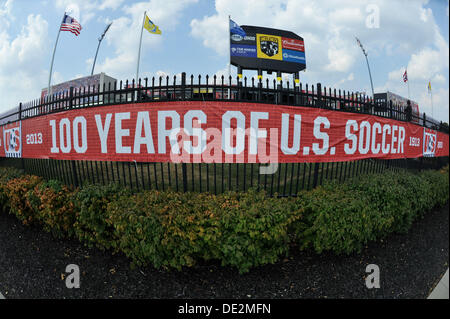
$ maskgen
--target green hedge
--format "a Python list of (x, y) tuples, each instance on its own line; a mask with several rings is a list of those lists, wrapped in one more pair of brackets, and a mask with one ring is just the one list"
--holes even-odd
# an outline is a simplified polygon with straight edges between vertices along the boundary
[(269, 198), (265, 193), (252, 190), (243, 193), (231, 192), (219, 195), (150, 190), (134, 194), (118, 185), (89, 185), (73, 190), (56, 181), (45, 181), (36, 176), (24, 175), (22, 171), (0, 168), (0, 202), (2, 209), (16, 215), (24, 224), (37, 223), (57, 237), (75, 237), (86, 245), (123, 253), (130, 258), (132, 265), (152, 265), (157, 268), (178, 269), (195, 265), (197, 261), (218, 260), (224, 266), (234, 266), (241, 272), (246, 272), (253, 267), (275, 262), (287, 255), (292, 248), (313, 249), (318, 253), (329, 251), (339, 254), (359, 251), (368, 242), (377, 240), (395, 232), (406, 233), (415, 220), (422, 217), (426, 212), (446, 204), (449, 197), (448, 166), (440, 171), (427, 171), (416, 173), (405, 171), (366, 175), (343, 183), (328, 183), (313, 190), (300, 192), (296, 198)]
[(302, 248), (312, 247), (319, 253), (328, 250), (337, 253), (349, 253), (360, 250), (368, 242), (382, 238), (391, 233), (396, 232), (403, 233), (407, 232), (415, 220), (431, 209), (442, 206), (449, 200), (449, 186), (448, 173), (432, 171), (427, 171), (416, 174), (404, 171), (361, 176), (344, 184), (330, 183), (309, 192), (302, 192), (296, 200), (298, 206), (303, 206), (304, 210), (303, 230), (297, 233), (297, 241)]
[(29, 202), (38, 221), (42, 224), (45, 231), (50, 232), (56, 237), (62, 237), (66, 236), (70, 237), (74, 235), (75, 229), (74, 225), (76, 221), (76, 209), (75, 204), (76, 202), (73, 197), (75, 193), (71, 192), (70, 189), (59, 181), (53, 180), (40, 183), (27, 193), (27, 201)]
[(21, 177), (25, 173), (21, 170), (13, 168), (0, 168), (0, 212), (9, 212), (10, 210), (10, 206), (8, 197), (6, 193), (6, 189), (7, 191), (6, 185), (9, 180)]
[(130, 198), (131, 194), (129, 190), (122, 188), (118, 185), (113, 184), (108, 186), (87, 185), (76, 191), (73, 197), (76, 210), (76, 220), (74, 224), (74, 231), (78, 239), (90, 247), (94, 245), (103, 250), (112, 248), (116, 246), (113, 227), (108, 222), (109, 212), (107, 208), (109, 203), (116, 200), (122, 196), (126, 198)]

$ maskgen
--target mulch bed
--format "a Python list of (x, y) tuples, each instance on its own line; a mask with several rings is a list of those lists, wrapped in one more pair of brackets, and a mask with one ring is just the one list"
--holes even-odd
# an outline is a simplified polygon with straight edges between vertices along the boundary
[[(204, 263), (182, 271), (157, 270), (151, 267), (131, 269), (128, 259), (124, 256), (85, 247), (76, 240), (57, 240), (37, 226), (25, 227), (12, 215), (0, 214), (0, 291), (7, 299), (14, 298), (297, 298), (426, 298), (448, 267), (449, 241), (449, 204), (444, 209), (428, 213), (424, 219), (417, 220), (408, 234), (394, 234), (382, 241), (370, 244), (359, 254), (338, 256), (326, 253), (318, 255), (313, 252), (292, 251), (289, 257), (275, 264), (257, 268), (241, 276), (236, 270), (213, 263)], [(67, 264), (77, 264), (80, 268), (82, 286), (78, 289), (67, 289), (63, 278)], [(367, 289), (365, 283), (367, 264), (377, 264), (380, 269), (380, 289)]]

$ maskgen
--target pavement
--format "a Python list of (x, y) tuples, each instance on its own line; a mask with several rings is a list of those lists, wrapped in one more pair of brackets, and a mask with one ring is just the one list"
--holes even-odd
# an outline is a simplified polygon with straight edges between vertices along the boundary
[(448, 268), (446, 272), (438, 284), (433, 290), (429, 296), (428, 299), (449, 299), (449, 270)]
[[(446, 272), (444, 275), (428, 297), (427, 299), (449, 299), (449, 270), (448, 268)], [(0, 300), (6, 298), (0, 293)]]

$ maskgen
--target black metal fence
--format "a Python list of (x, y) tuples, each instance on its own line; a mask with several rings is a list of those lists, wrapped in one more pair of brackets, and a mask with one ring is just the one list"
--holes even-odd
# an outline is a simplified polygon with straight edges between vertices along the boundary
[(232, 190), (237, 191), (247, 191), (250, 187), (265, 191), (271, 196), (276, 194), (281, 197), (294, 196), (301, 190), (314, 188), (329, 180), (334, 180), (340, 182), (368, 173), (382, 173), (388, 170), (398, 171), (405, 169), (415, 170), (438, 169), (450, 162), (448, 157), (434, 158), (405, 159), (389, 160), (368, 159), (345, 162), (305, 163), (290, 163), (278, 164), (277, 170), (272, 174), (261, 174), (261, 168), (267, 166), (262, 164), (242, 163), (189, 163), (189, 164), (96, 161), (77, 161), (65, 160), (8, 158), (0, 160), (0, 166), (12, 166), (25, 169), (28, 173), (38, 175), (48, 179), (58, 179), (69, 185), (79, 186), (88, 183), (103, 184), (116, 183), (137, 191), (147, 189), (204, 192), (208, 192), (216, 194)]
[[(85, 183), (95, 183), (106, 184), (114, 182), (136, 190), (149, 189), (206, 192), (218, 194), (229, 190), (244, 191), (252, 187), (265, 190), (272, 196), (295, 196), (299, 190), (313, 188), (328, 180), (336, 180), (342, 182), (350, 178), (364, 174), (389, 170), (438, 168), (448, 163), (448, 157), (443, 158), (430, 158), (387, 160), (372, 159), (344, 162), (314, 163), (294, 163), (278, 164), (277, 170), (272, 174), (260, 174), (265, 165), (248, 163), (237, 164), (201, 163), (189, 164), (92, 161), (8, 158), (0, 159), (0, 166), (15, 166), (48, 179), (59, 179), (69, 185), (79, 186)], [(265, 103), (322, 108), (346, 112), (363, 113), (403, 121), (412, 121), (421, 125), (448, 133), (448, 124), (437, 122), (423, 115), (408, 114), (402, 106), (371, 99), (364, 95), (323, 87), (319, 84), (310, 86), (301, 84), (292, 86), (289, 82), (264, 81), (251, 78), (236, 79), (235, 84), (227, 85), (233, 81), (222, 76), (205, 77), (203, 83), (201, 76), (187, 78), (183, 73), (181, 78), (173, 77), (172, 82), (170, 77), (139, 81), (137, 85), (134, 81), (79, 89), (73, 89), (24, 104), (0, 118), (0, 125), (19, 120), (72, 109), (121, 104), (166, 101), (220, 101)]]
[(114, 105), (134, 103), (189, 100), (194, 101), (219, 101), (248, 102), (313, 107), (348, 112), (369, 114), (401, 121), (410, 121), (423, 126), (448, 133), (448, 124), (437, 121), (423, 114), (408, 113), (404, 106), (395, 104), (391, 101), (375, 100), (363, 94), (324, 87), (319, 83), (315, 85), (305, 85), (273, 80), (273, 81), (245, 77), (233, 79), (222, 76), (188, 77), (183, 73), (180, 77), (166, 78), (139, 79), (138, 84), (134, 80), (110, 84), (79, 88), (71, 88), (65, 92), (61, 92), (22, 104), (6, 114), (0, 115), (0, 125), (23, 119), (57, 112), (69, 109), (93, 107), (101, 105)]

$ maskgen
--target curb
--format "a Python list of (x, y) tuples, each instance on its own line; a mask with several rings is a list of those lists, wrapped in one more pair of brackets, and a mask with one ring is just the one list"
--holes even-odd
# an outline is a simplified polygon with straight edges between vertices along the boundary
[(428, 297), (427, 299), (449, 299), (449, 270), (448, 268), (444, 275)]
[(6, 299), (1, 293), (0, 291), (0, 300), (5, 299)]

